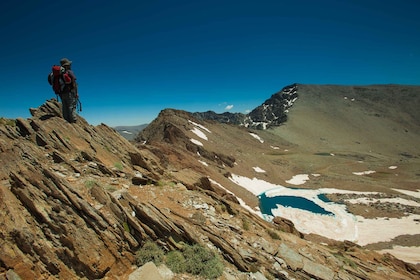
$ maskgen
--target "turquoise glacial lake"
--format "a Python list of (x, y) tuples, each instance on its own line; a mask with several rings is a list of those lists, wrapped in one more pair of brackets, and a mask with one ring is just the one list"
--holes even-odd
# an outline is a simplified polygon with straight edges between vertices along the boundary
[(293, 196), (279, 196), (267, 197), (264, 193), (259, 196), (260, 209), (263, 214), (270, 215), (274, 216), (271, 210), (279, 207), (276, 205), (281, 205), (285, 207), (290, 207), (305, 210), (312, 212), (316, 214), (329, 215), (335, 215), (331, 212), (326, 210), (312, 201), (303, 197)]

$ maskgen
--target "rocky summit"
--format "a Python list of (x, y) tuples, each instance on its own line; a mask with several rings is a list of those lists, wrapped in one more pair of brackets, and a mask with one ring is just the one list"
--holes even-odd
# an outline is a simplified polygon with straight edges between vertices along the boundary
[[(297, 86), (292, 84), (237, 123), (247, 120), (247, 125), (238, 125), (179, 110), (166, 109), (131, 142), (106, 125), (91, 126), (81, 116), (75, 124), (67, 123), (61, 116), (60, 104), (54, 98), (31, 110), (32, 118), (11, 120), (2, 118), (0, 122), (0, 208), (0, 279), (205, 279), (203, 275), (172, 270), (164, 263), (139, 263), (139, 251), (149, 242), (153, 242), (167, 254), (197, 243), (221, 259), (222, 269), (218, 275), (210, 278), (227, 279), (418, 279), (420, 274), (418, 267), (386, 253), (379, 253), (347, 240), (338, 241), (299, 231), (293, 221), (278, 216), (269, 222), (258, 214), (259, 199), (250, 191), (243, 188), (232, 180), (234, 173), (251, 178), (255, 176), (275, 182), (293, 175), (301, 165), (292, 165), (293, 160), (284, 149), (292, 150), (300, 145), (292, 143), (293, 137), (281, 138), (269, 130), (259, 131), (252, 128), (268, 128), (287, 121), (286, 115), (293, 102), (299, 102)], [(407, 148), (401, 158), (407, 161), (417, 160), (418, 152)], [(405, 128), (411, 136), (413, 127), (407, 115)], [(338, 178), (336, 169), (325, 181), (327, 188), (330, 180)], [(258, 166), (267, 172), (255, 175)], [(255, 137), (257, 131), (259, 136), (264, 138), (264, 144)], [(358, 180), (355, 185), (362, 186), (366, 181)], [(412, 177), (401, 180), (409, 185)], [(270, 146), (281, 147), (281, 152), (274, 150)], [(353, 157), (349, 155), (341, 157), (343, 161)]]
[(257, 107), (247, 114), (226, 112), (224, 113), (218, 114), (212, 111), (202, 112), (197, 112), (193, 113), (194, 117), (201, 120), (214, 120), (221, 123), (226, 123), (238, 125), (254, 129), (265, 129), (278, 126), (287, 121), (287, 113), (289, 109), (297, 99), (297, 94), (298, 84), (294, 84), (284, 87), (282, 90), (274, 94), (261, 105)]

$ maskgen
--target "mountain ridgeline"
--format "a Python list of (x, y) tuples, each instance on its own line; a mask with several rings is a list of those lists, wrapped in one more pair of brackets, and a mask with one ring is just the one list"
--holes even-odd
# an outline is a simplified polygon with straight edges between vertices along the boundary
[[(338, 188), (378, 192), (397, 198), (396, 187), (414, 191), (418, 188), (420, 124), (420, 87), (391, 85), (356, 87), (293, 84), (284, 88), (248, 114), (193, 113), (166, 108), (130, 142), (107, 125), (91, 126), (81, 116), (75, 124), (67, 123), (61, 116), (60, 103), (53, 99), (30, 111), (32, 118), (0, 119), (0, 236), (0, 279), (204, 279), (416, 279), (420, 277), (419, 266), (378, 250), (394, 246), (420, 246), (418, 234), (375, 244), (368, 248), (350, 240), (336, 240), (317, 234), (300, 231), (291, 220), (278, 216), (268, 221), (258, 214), (260, 201), (253, 191), (244, 188), (235, 180), (238, 176), (279, 184), (301, 172), (318, 173), (322, 175), (306, 183), (305, 188)], [(170, 252), (183, 252), (193, 245), (200, 245), (214, 263), (204, 271), (197, 269), (182, 270), (171, 261)], [(404, 208), (388, 204), (371, 206), (347, 205), (350, 212), (374, 217), (401, 217), (402, 213), (420, 211), (418, 207)], [(398, 176), (388, 170), (356, 179), (348, 171), (351, 166), (378, 168), (385, 162), (398, 164)], [(152, 263), (140, 253), (148, 242), (156, 244), (165, 256), (161, 262)], [(328, 199), (346, 202), (343, 197), (337, 195)], [(201, 259), (195, 265), (207, 262)]]
[(226, 113), (217, 114), (213, 111), (201, 112), (203, 113), (197, 112), (193, 113), (194, 117), (200, 120), (213, 120), (222, 123), (227, 123), (235, 125), (239, 125), (253, 129), (266, 129), (271, 127), (278, 126), (287, 121), (287, 111), (293, 104), (293, 103), (297, 98), (297, 91), (298, 85), (296, 84), (284, 87), (280, 92), (274, 94), (261, 105), (254, 109), (248, 114), (224, 112)]

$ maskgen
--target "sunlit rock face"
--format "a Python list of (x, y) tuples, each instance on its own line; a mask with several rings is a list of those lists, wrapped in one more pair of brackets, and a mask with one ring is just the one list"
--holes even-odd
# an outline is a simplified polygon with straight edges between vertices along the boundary
[[(196, 118), (193, 114), (178, 110), (165, 110), (136, 137), (138, 141), (130, 142), (106, 125), (91, 126), (80, 116), (75, 124), (68, 124), (61, 116), (60, 104), (54, 99), (31, 111), (32, 118), (12, 120), (0, 119), (0, 236), (0, 278), (43, 279), (126, 279), (136, 268), (136, 251), (148, 240), (154, 241), (167, 251), (181, 249), (183, 244), (201, 244), (217, 253), (225, 265), (225, 278), (240, 279), (255, 277), (251, 273), (279, 279), (353, 279), (357, 274), (369, 279), (417, 279), (420, 275), (414, 266), (393, 257), (365, 249), (352, 242), (340, 242), (317, 235), (309, 235), (297, 229), (298, 221), (276, 215), (271, 222), (260, 217), (258, 196), (263, 190), (256, 180), (266, 187), (296, 183), (295, 176), (304, 173), (308, 175), (298, 188), (309, 190), (325, 189), (310, 198), (326, 193), (331, 201), (344, 203), (354, 215), (364, 215), (366, 225), (381, 215), (384, 221), (409, 220), (403, 213), (418, 211), (411, 196), (417, 193), (413, 179), (418, 171), (418, 150), (412, 148), (418, 125), (411, 120), (418, 114), (410, 109), (417, 99), (404, 95), (409, 101), (405, 108), (402, 129), (392, 130), (392, 135), (398, 138), (398, 146), (381, 143), (381, 150), (370, 141), (372, 128), (384, 134), (399, 116), (398, 103), (393, 100), (394, 109), (383, 115), (385, 106), (372, 104), (368, 93), (361, 89), (329, 87), (331, 94), (327, 96), (319, 94), (321, 87), (299, 85), (297, 89), (300, 95), (291, 109), (286, 123), (291, 125), (255, 130), (240, 124), (235, 125)], [(343, 107), (349, 112), (365, 112), (362, 123), (371, 129), (359, 129), (356, 140), (348, 134), (352, 147), (334, 137), (343, 123)], [(325, 190), (334, 188), (376, 191), (375, 201), (367, 206), (360, 196), (335, 190), (333, 195)], [(369, 96), (363, 100), (368, 106), (359, 111), (358, 93)], [(335, 215), (334, 208), (328, 208), (328, 199), (316, 202)], [(232, 180), (236, 176), (246, 179), (251, 185), (240, 184)], [(329, 130), (321, 128), (331, 119), (340, 120), (338, 127), (328, 122)], [(332, 113), (335, 117), (319, 122), (318, 111), (324, 116)], [(311, 121), (319, 125), (308, 135), (304, 133), (313, 126)], [(291, 130), (297, 125), (309, 124), (305, 129)], [(300, 113), (312, 109), (310, 118)], [(398, 196), (400, 192), (406, 195), (403, 202)], [(403, 239), (415, 241), (411, 234)], [(352, 125), (357, 124), (358, 118), (352, 118)], [(293, 95), (293, 88), (283, 90)], [(366, 170), (377, 171), (366, 175)], [(332, 99), (336, 106), (329, 106)], [(372, 106), (380, 112), (372, 112)]]

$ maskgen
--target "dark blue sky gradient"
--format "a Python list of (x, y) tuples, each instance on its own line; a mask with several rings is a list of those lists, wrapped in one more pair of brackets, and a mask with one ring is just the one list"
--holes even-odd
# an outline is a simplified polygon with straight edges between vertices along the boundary
[(111, 126), (144, 124), (152, 121), (163, 108), (174, 108), (193, 112), (212, 110), (222, 114), (230, 104), (230, 111), (245, 113), (259, 105), (283, 87), (292, 83), (355, 85), (382, 84), (403, 84), (420, 85), (420, 1), (414, 0), (391, 1), (357, 0), (340, 1), (324, 0), (315, 1), (309, 0), (285, 1), (278, 0), (240, 1), (235, 0), (191, 1), (117, 1), (113, 2), (91, 0), (87, 1), (3, 1), (0, 5), (0, 92), (2, 97), (0, 116), (10, 118), (29, 117), (29, 108), (39, 106), (55, 96), (47, 82), (47, 76), (52, 64), (57, 64), (63, 56), (73, 61), (73, 68), (78, 78), (80, 97), (83, 104), (81, 115), (91, 124), (105, 123)]

